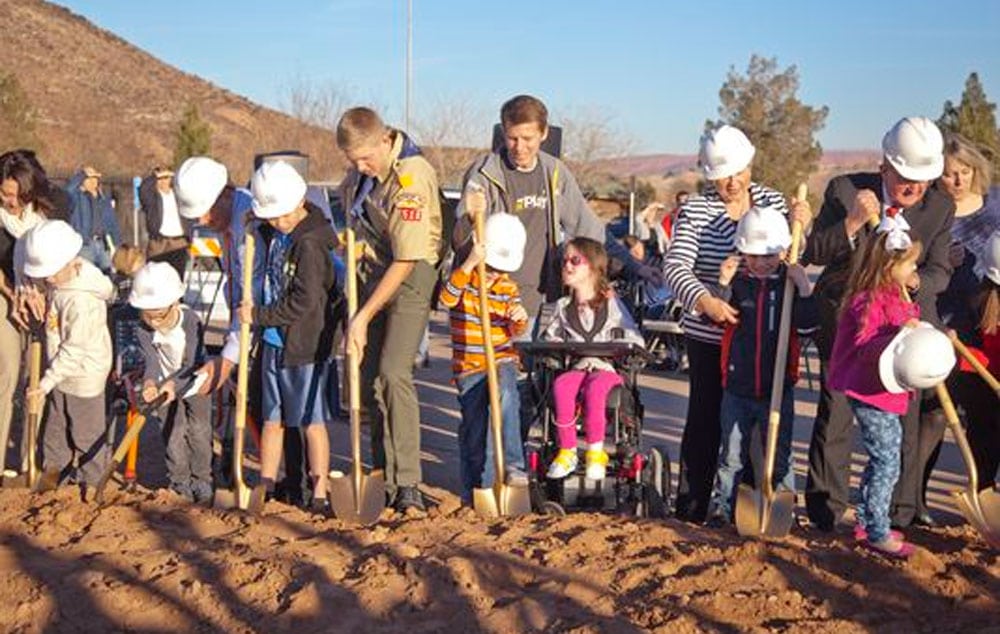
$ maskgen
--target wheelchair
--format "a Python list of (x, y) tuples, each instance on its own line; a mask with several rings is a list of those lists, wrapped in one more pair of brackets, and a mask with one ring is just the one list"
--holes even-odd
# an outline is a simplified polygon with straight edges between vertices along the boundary
[[(671, 507), (671, 465), (666, 447), (654, 447), (644, 451), (642, 445), (643, 410), (638, 383), (639, 373), (652, 358), (643, 347), (630, 342), (573, 343), (572, 342), (514, 342), (521, 354), (534, 361), (529, 368), (529, 378), (536, 389), (533, 425), (540, 427), (541, 435), (526, 451), (528, 476), (533, 508), (545, 514), (564, 515), (568, 509), (611, 512), (641, 517), (666, 518)], [(599, 482), (585, 478), (585, 466), (581, 460), (575, 472), (562, 479), (549, 479), (546, 475), (549, 464), (559, 450), (552, 397), (552, 389), (555, 377), (582, 356), (609, 358), (625, 379), (622, 385), (615, 388), (608, 395), (605, 449), (609, 455), (607, 477)], [(578, 448), (583, 441), (578, 418)]]

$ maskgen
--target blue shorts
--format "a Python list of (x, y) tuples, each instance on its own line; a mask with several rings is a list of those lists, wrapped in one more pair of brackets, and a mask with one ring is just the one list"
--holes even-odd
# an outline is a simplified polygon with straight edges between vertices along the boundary
[(331, 400), (337, 393), (335, 383), (336, 377), (329, 363), (282, 367), (283, 349), (264, 343), (262, 347), (262, 376), (263, 380), (262, 403), (263, 422), (280, 421), (287, 427), (297, 427), (326, 422), (333, 419)]

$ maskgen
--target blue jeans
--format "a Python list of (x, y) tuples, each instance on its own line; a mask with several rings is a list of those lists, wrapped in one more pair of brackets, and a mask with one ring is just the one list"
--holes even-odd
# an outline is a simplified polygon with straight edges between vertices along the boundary
[(85, 238), (84, 243), (79, 255), (93, 264), (104, 273), (108, 273), (111, 269), (112, 264), (110, 255), (107, 249), (107, 245), (100, 239), (92, 238), (89, 240)]
[[(457, 378), (458, 398), (461, 410), (461, 421), (458, 431), (460, 458), (460, 474), (463, 502), (471, 502), (473, 489), (492, 486), (494, 474), (492, 433), (490, 427), (489, 392), (485, 371)], [(525, 458), (520, 432), (520, 399), (517, 387), (518, 368), (516, 362), (503, 362), (497, 364), (501, 414), (504, 457), (507, 474), (523, 474), (525, 467)]]
[[(770, 406), (770, 399), (757, 399), (740, 396), (724, 389), (720, 412), (720, 423), (721, 429), (718, 468), (711, 500), (712, 513), (732, 517), (735, 501), (736, 483), (745, 479), (743, 475), (752, 476), (753, 468), (749, 451), (751, 432), (756, 426), (760, 430), (762, 444), (766, 449), (766, 437)], [(781, 415), (774, 471), (772, 479), (774, 487), (795, 491), (795, 475), (791, 465), (791, 447), (794, 416), (794, 396), (792, 387), (786, 387), (782, 396)], [(744, 475), (744, 468), (750, 470)], [(759, 465), (762, 473), (763, 465)]]
[(863, 443), (869, 458), (861, 479), (861, 502), (857, 510), (858, 521), (867, 531), (869, 541), (875, 543), (885, 541), (890, 534), (890, 500), (900, 473), (901, 461), (902, 426), (900, 416), (877, 408), (852, 398), (847, 398), (860, 427)]

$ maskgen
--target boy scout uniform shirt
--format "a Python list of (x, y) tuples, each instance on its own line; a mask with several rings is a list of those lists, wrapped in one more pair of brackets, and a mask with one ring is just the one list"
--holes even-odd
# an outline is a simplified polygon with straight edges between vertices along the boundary
[[(437, 265), (442, 234), (442, 219), (436, 174), (428, 162), (420, 154), (399, 159), (403, 141), (403, 134), (394, 130), (395, 138), (391, 152), (392, 160), (386, 174), (379, 175), (376, 185), (364, 200), (365, 219), (353, 222), (360, 238), (365, 241), (364, 274), (371, 281), (377, 280), (393, 261), (425, 261), (432, 267)], [(356, 172), (351, 182), (356, 185), (358, 177)], [(347, 191), (354, 191), (357, 187), (352, 187)]]

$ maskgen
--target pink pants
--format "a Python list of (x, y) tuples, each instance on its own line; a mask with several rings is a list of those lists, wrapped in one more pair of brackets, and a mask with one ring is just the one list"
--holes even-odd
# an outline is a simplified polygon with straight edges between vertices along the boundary
[(588, 444), (604, 441), (606, 426), (606, 407), (608, 395), (612, 388), (623, 383), (622, 378), (615, 372), (603, 370), (593, 371), (569, 370), (555, 378), (554, 387), (555, 416), (560, 448), (565, 449), (576, 449), (576, 434), (574, 422), (578, 397), (582, 391), (585, 437)]

